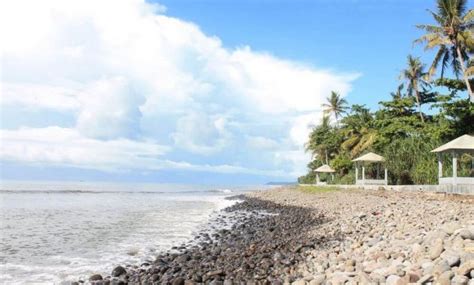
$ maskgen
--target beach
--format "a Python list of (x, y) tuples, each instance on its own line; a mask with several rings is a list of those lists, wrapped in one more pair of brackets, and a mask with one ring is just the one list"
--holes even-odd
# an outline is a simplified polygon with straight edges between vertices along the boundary
[(133, 265), (123, 265), (110, 268), (111, 275), (92, 275), (89, 281), (95, 284), (408, 284), (472, 284), (474, 277), (474, 205), (472, 197), (427, 193), (410, 193), (379, 191), (320, 189), (285, 187), (271, 190), (253, 192), (233, 198), (240, 202), (225, 209), (211, 221), (209, 230), (198, 233), (189, 241), (162, 253), (153, 262)]

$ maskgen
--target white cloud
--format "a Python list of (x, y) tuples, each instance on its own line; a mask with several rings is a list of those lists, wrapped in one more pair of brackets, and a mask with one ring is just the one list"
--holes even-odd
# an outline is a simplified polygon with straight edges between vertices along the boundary
[(80, 167), (111, 171), (116, 171), (122, 169), (132, 169), (141, 164), (150, 165), (153, 161), (164, 155), (170, 149), (165, 146), (161, 146), (149, 141), (134, 141), (126, 139), (109, 140), (105, 141), (83, 137), (78, 131), (74, 129), (55, 127), (49, 127), (45, 128), (24, 128), (16, 130), (0, 130), (0, 137), (2, 144), (0, 152), (0, 157), (5, 160), (10, 161), (18, 161), (36, 164), (47, 164)]
[(211, 154), (219, 152), (226, 147), (232, 135), (226, 130), (226, 118), (221, 116), (207, 116), (206, 114), (193, 112), (180, 118), (177, 122), (176, 132), (171, 135), (177, 145), (193, 153), (202, 154)]
[[(81, 144), (86, 144), (82, 151), (88, 150), (92, 147), (104, 148), (113, 142), (124, 141), (146, 148), (146, 153), (157, 151), (145, 141), (164, 144), (168, 150), (184, 151), (201, 159), (198, 169), (213, 171), (252, 171), (256, 174), (286, 172), (301, 173), (305, 166), (303, 148), (309, 131), (308, 124), (316, 122), (321, 103), (332, 89), (346, 95), (351, 89), (351, 82), (359, 76), (355, 73), (345, 74), (279, 58), (268, 53), (254, 51), (247, 46), (230, 49), (223, 48), (220, 39), (206, 35), (195, 24), (164, 15), (166, 7), (139, 0), (67, 1), (63, 0), (28, 1), (23, 0), (7, 0), (0, 3), (0, 35), (2, 54), (2, 92), (1, 107), (14, 109), (21, 106), (43, 112), (46, 117), (50, 111), (68, 112), (75, 119), (75, 129), (62, 130), (58, 133), (71, 132), (67, 143), (76, 147), (71, 149), (64, 140), (53, 143), (58, 152), (44, 146), (53, 159), (43, 160), (40, 154), (30, 155), (35, 151), (25, 152), (24, 158), (19, 151), (14, 158), (3, 151), (1, 159), (24, 161), (65, 161), (69, 164), (96, 169), (110, 168), (115, 162), (123, 168), (141, 167), (151, 169), (177, 166), (193, 168), (195, 164), (184, 161), (167, 163), (166, 152), (161, 160), (147, 160), (131, 159), (126, 163), (114, 156), (122, 152), (107, 151), (100, 158), (105, 161), (100, 164), (67, 152), (78, 154)], [(252, 161), (260, 159), (250, 154), (261, 151), (263, 156), (275, 158), (260, 169), (238, 165), (234, 161)], [(227, 163), (213, 169), (207, 158), (219, 158)], [(243, 147), (249, 148), (249, 157), (232, 157), (232, 153), (241, 156)], [(33, 134), (34, 130), (26, 128), (18, 131)], [(26, 140), (22, 146), (29, 150)]]
[(37, 165), (71, 166), (75, 167), (101, 170), (111, 172), (124, 171), (138, 169), (156, 170), (165, 169), (175, 169), (199, 171), (206, 171), (220, 173), (240, 173), (279, 176), (286, 176), (282, 171), (268, 171), (224, 164), (219, 165), (195, 164), (179, 161), (171, 161), (163, 157), (169, 151), (169, 147), (158, 145), (151, 141), (134, 141), (126, 139), (106, 140), (108, 141), (86, 138), (74, 129), (55, 127), (46, 128), (24, 128), (16, 130), (0, 130), (0, 139), (2, 143), (0, 150), (0, 157), (5, 161), (19, 161), (30, 164)]

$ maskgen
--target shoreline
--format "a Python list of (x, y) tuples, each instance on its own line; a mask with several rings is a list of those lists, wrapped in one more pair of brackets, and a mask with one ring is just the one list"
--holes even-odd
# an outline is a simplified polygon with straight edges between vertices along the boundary
[(411, 283), (432, 284), (469, 284), (474, 284), (474, 202), (470, 198), (454, 199), (440, 195), (413, 193), (392, 193), (385, 191), (341, 190), (316, 193), (308, 193), (286, 187), (254, 192), (237, 197), (243, 201), (222, 210), (210, 225), (215, 228), (215, 233), (201, 232), (186, 244), (159, 255), (153, 263), (114, 268), (111, 275), (104, 278), (96, 274), (89, 281), (93, 284), (265, 284), (343, 284), (347, 282), (358, 282), (364, 284), (407, 284)]

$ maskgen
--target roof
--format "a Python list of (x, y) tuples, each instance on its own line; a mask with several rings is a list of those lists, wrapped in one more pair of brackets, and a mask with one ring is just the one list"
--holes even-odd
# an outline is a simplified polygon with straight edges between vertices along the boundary
[(330, 165), (325, 164), (314, 170), (316, 172), (327, 173), (331, 173), (336, 171), (329, 166)]
[(377, 154), (370, 152), (357, 158), (351, 161), (357, 162), (356, 161), (376, 162), (381, 162), (385, 161), (384, 157), (381, 156)]
[(474, 136), (465, 134), (465, 135), (459, 137), (435, 149), (431, 151), (434, 152), (444, 152), (450, 150), (459, 150), (470, 151), (474, 151)]

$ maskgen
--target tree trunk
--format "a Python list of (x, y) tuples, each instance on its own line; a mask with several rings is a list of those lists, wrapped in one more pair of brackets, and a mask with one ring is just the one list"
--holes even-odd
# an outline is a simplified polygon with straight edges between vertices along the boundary
[(419, 114), (421, 119), (422, 123), (424, 123), (424, 119), (421, 109), (421, 105), (419, 95), (419, 93), (417, 89), (415, 89), (415, 96), (418, 107)]
[(460, 63), (463, 74), (463, 76), (468, 92), (469, 97), (471, 102), (474, 103), (474, 95), (466, 73), (466, 68), (464, 64), (464, 60), (462, 56), (461, 50), (460, 49), (458, 44), (456, 50), (457, 50), (458, 60)]

